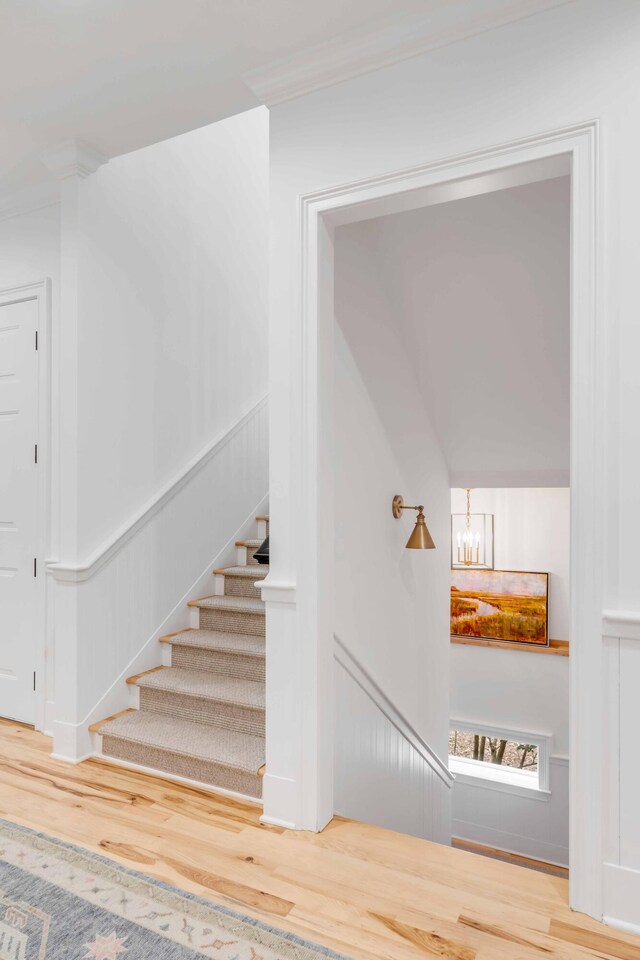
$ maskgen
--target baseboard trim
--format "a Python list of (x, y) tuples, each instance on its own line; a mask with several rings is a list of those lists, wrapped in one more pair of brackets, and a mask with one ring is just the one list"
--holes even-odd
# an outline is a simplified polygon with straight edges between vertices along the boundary
[(94, 754), (90, 753), (77, 757), (69, 756), (59, 753), (53, 752), (49, 755), (52, 759), (72, 765), (77, 765), (91, 758)]
[(557, 875), (567, 880), (569, 873), (568, 867), (515, 853), (495, 847), (491, 847), (454, 836), (452, 840), (452, 847), (463, 851), (525, 868), (536, 870), (546, 869), (550, 872), (557, 871)]
[(260, 822), (266, 825), (277, 826), (289, 830), (295, 830), (296, 828), (294, 823), (265, 815), (263, 814), (260, 818)]
[(603, 863), (603, 912), (606, 923), (632, 933), (640, 933), (640, 870), (634, 869), (611, 863)]
[(620, 930), (620, 931), (634, 935), (640, 935), (640, 924), (628, 923), (605, 915), (603, 918), (603, 923)]
[(470, 822), (453, 819), (452, 824), (452, 836), (462, 841), (500, 850), (505, 853), (543, 862), (555, 866), (565, 868), (569, 866), (569, 849), (559, 845), (538, 841), (519, 835), (478, 825)]

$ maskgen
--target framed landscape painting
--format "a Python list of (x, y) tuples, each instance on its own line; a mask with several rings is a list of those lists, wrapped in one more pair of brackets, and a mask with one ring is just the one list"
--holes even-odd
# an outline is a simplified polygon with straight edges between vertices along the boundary
[(451, 602), (451, 635), (455, 637), (472, 637), (480, 639), (541, 645), (548, 645), (548, 573), (543, 573), (472, 569), (452, 569)]

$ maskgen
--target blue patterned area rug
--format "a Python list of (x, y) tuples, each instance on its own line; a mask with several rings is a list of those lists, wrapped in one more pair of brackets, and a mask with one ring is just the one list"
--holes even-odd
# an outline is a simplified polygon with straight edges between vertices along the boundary
[(0, 960), (191, 960), (204, 957), (219, 960), (347, 960), (336, 953), (138, 873), (86, 851), (0, 819)]

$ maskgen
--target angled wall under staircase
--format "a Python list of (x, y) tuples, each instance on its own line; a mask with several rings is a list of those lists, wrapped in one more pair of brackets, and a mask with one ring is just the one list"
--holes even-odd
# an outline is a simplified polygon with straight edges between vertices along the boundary
[(90, 727), (100, 739), (99, 749), (104, 757), (256, 798), (261, 797), (261, 774), (265, 759), (265, 612), (257, 583), (268, 574), (269, 565), (259, 565), (253, 555), (268, 532), (268, 517), (258, 517), (255, 538), (237, 542), (237, 565), (215, 570), (216, 593), (188, 603), (197, 624), (160, 640), (170, 649), (170, 665), (161, 665), (126, 681), (134, 688), (138, 706)]

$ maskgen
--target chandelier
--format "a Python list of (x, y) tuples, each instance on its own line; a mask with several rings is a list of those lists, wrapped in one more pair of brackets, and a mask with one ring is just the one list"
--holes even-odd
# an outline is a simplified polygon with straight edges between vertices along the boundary
[(470, 500), (471, 488), (466, 488), (466, 526), (463, 533), (457, 532), (457, 562), (466, 566), (479, 565), (480, 561), (480, 533), (472, 529)]
[(452, 567), (477, 567), (487, 569), (493, 568), (493, 516), (489, 514), (471, 514), (471, 488), (465, 488), (466, 496), (466, 514), (452, 514)]

